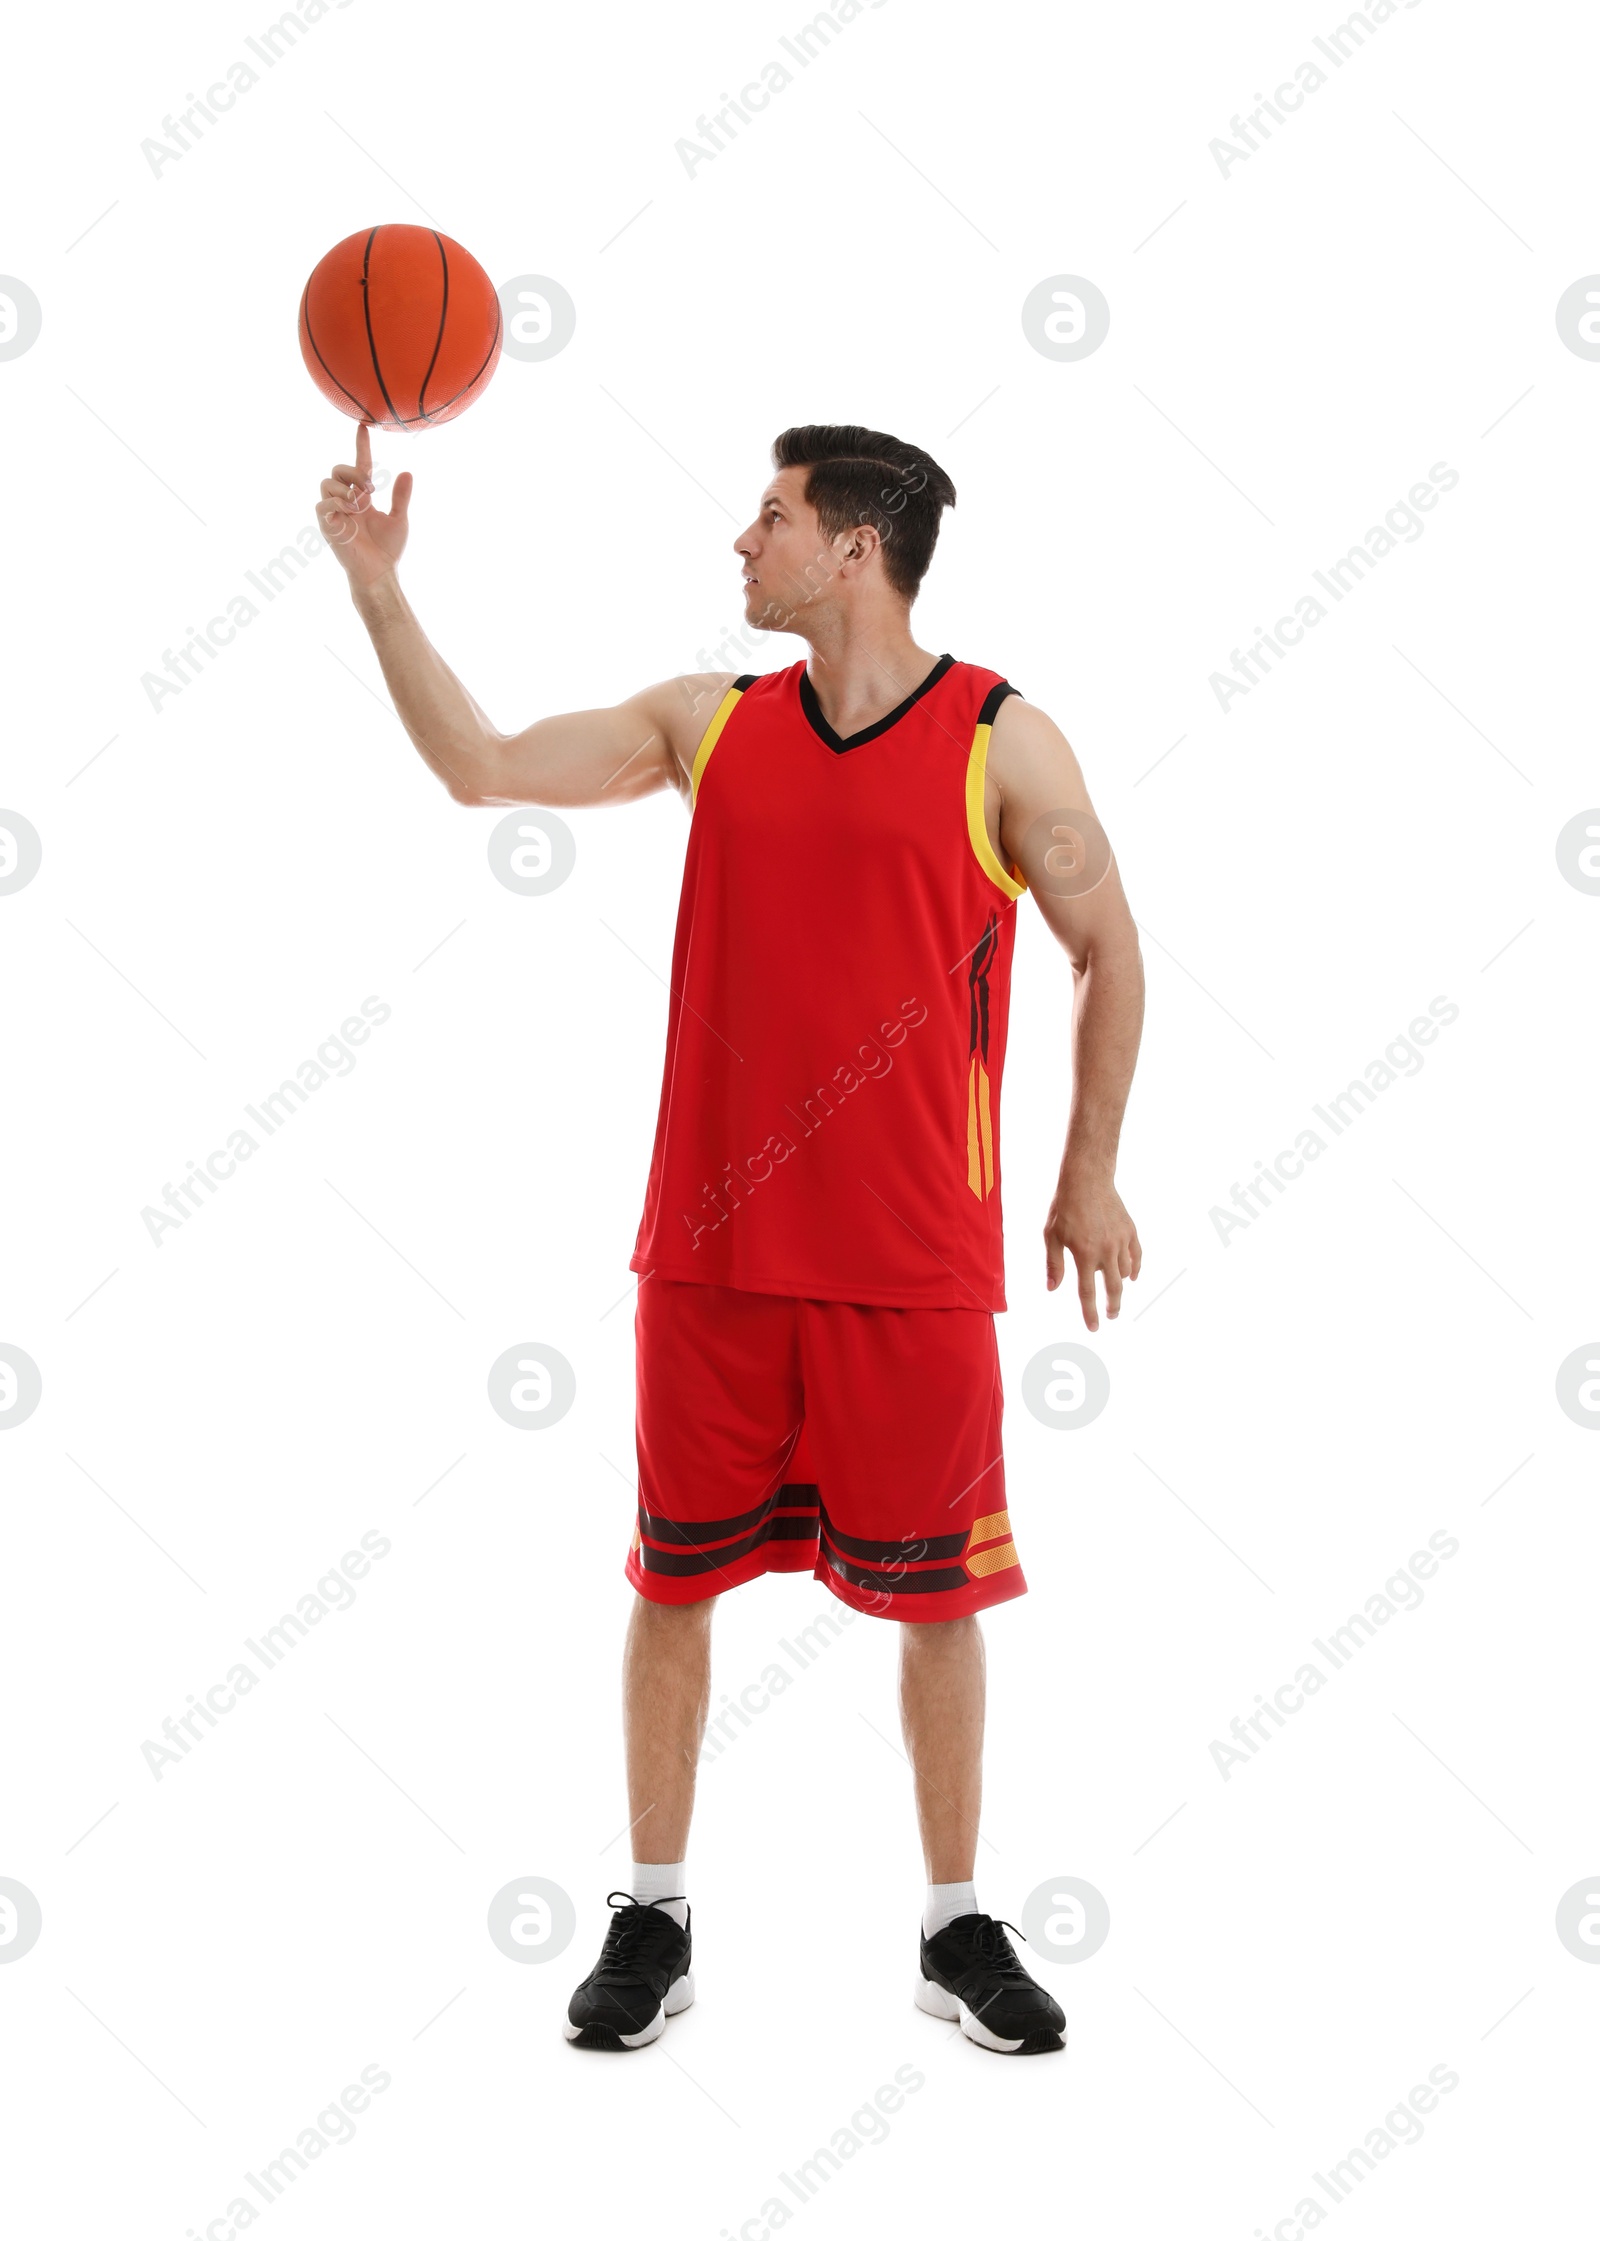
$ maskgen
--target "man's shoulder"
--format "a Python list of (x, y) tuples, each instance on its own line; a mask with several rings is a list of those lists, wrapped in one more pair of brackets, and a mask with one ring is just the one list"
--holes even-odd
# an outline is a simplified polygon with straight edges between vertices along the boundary
[(688, 672), (650, 688), (652, 696), (660, 702), (664, 719), (670, 721), (675, 729), (682, 727), (697, 737), (714, 714), (735, 681), (735, 673), (730, 671)]
[(627, 705), (660, 732), (671, 752), (681, 792), (686, 787), (689, 772), (702, 737), (736, 680), (732, 671), (682, 673), (646, 687), (632, 696)]
[(1010, 749), (1024, 755), (1040, 752), (1049, 753), (1067, 746), (1064, 733), (1054, 719), (1041, 708), (1025, 699), (1017, 688), (1001, 680), (994, 692), (995, 705), (991, 717), (993, 750), (1003, 755)]

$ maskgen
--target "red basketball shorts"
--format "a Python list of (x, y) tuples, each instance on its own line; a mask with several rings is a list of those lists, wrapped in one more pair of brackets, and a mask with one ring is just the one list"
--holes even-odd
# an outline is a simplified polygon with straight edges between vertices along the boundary
[(1027, 1591), (1005, 1506), (1001, 1440), (1002, 1392), (993, 1317), (979, 1310), (890, 1308), (784, 1297), (646, 1275), (636, 1305), (639, 1515), (625, 1570), (635, 1589), (656, 1603), (700, 1601), (769, 1571), (809, 1571), (855, 1610), (906, 1621), (958, 1618)]

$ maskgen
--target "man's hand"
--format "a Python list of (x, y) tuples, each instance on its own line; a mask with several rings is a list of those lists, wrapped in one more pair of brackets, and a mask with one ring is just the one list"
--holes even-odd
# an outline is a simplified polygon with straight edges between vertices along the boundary
[(1138, 1279), (1143, 1256), (1134, 1224), (1109, 1177), (1103, 1179), (1064, 1169), (1044, 1230), (1047, 1258), (1047, 1288), (1053, 1292), (1062, 1283), (1067, 1253), (1076, 1264), (1078, 1293), (1086, 1326), (1093, 1333), (1098, 1327), (1097, 1273), (1104, 1280), (1107, 1316), (1114, 1319), (1120, 1312), (1123, 1281)]
[(316, 514), (323, 533), (349, 578), (353, 592), (364, 591), (395, 571), (407, 541), (409, 500), (414, 479), (408, 470), (395, 479), (390, 513), (375, 509), (368, 424), (358, 426), (355, 464), (338, 464), (323, 482)]

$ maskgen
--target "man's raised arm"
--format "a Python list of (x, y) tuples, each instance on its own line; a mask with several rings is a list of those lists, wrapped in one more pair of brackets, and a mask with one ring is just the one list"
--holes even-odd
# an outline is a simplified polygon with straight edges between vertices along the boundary
[(650, 686), (616, 706), (545, 717), (515, 735), (500, 732), (431, 644), (400, 587), (396, 570), (407, 539), (412, 475), (398, 475), (389, 513), (374, 507), (368, 428), (358, 427), (355, 463), (337, 465), (322, 485), (317, 517), (349, 580), (353, 602), (372, 640), (397, 712), (414, 745), (457, 801), (471, 805), (523, 802), (579, 806), (627, 801), (670, 785), (686, 795), (695, 747), (732, 680), (732, 672), (681, 677)]

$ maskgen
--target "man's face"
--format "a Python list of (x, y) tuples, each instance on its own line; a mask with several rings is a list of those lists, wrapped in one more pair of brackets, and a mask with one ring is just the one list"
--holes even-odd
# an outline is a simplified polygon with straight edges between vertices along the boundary
[(802, 465), (777, 471), (763, 494), (755, 521), (735, 540), (735, 550), (743, 564), (746, 621), (754, 626), (779, 631), (790, 628), (793, 616), (825, 590), (837, 571), (838, 561), (820, 531), (814, 511), (803, 495), (808, 469)]

